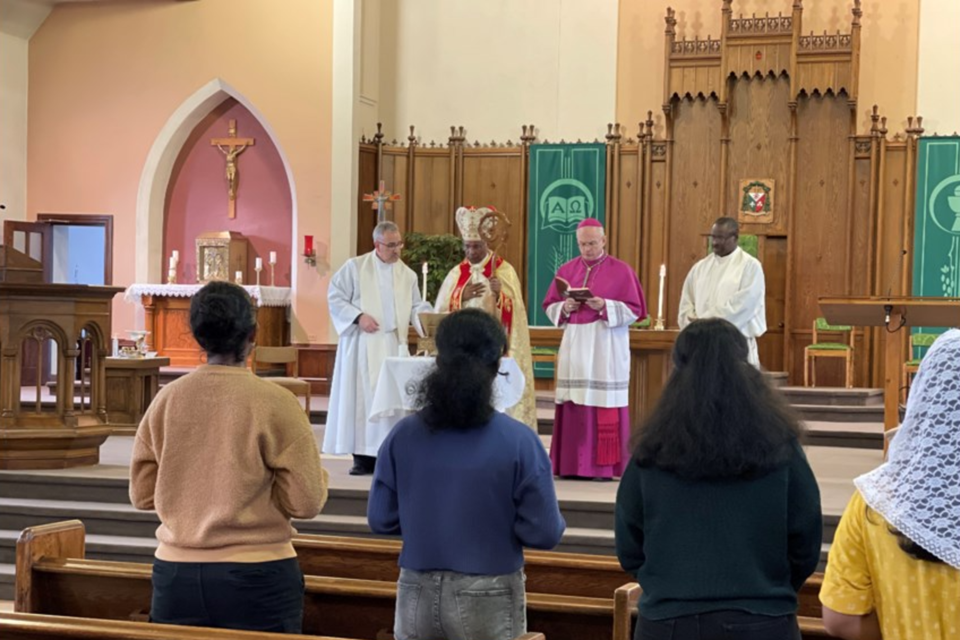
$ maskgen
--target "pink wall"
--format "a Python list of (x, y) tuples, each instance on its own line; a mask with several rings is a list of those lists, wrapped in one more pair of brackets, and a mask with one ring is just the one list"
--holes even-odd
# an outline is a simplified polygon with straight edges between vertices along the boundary
[[(272, 140), (254, 115), (234, 99), (227, 99), (197, 125), (184, 145), (173, 171), (164, 209), (164, 256), (162, 268), (166, 274), (167, 260), (174, 248), (180, 251), (179, 282), (190, 283), (196, 280), (195, 238), (202, 233), (212, 231), (232, 231), (242, 233), (248, 240), (248, 264), (244, 282), (253, 284), (255, 257), (263, 258), (262, 284), (269, 284), (268, 252), (277, 251), (276, 285), (290, 286), (290, 267), (292, 228), (292, 205), (290, 188), (280, 156)], [(238, 137), (253, 138), (256, 142), (238, 157), (238, 188), (235, 219), (229, 219), (224, 155), (209, 143), (212, 138), (227, 137), (230, 119), (236, 120)]]

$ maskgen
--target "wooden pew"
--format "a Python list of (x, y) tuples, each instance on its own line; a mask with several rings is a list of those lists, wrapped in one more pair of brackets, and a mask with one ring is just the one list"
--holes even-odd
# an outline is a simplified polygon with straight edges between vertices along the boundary
[[(7, 640), (40, 640), (57, 639), (98, 640), (314, 640), (350, 640), (326, 636), (311, 636), (218, 629), (203, 627), (164, 625), (143, 622), (123, 621), (22, 613), (0, 613), (0, 638)], [(516, 640), (545, 640), (541, 634), (527, 634)]]
[[(119, 620), (140, 619), (147, 613), (151, 602), (151, 564), (83, 560), (83, 525), (78, 520), (26, 529), (18, 542), (16, 611), (21, 612)], [(396, 582), (307, 575), (305, 579), (304, 632), (317, 635), (373, 638), (392, 628), (396, 598)], [(527, 593), (527, 627), (556, 640), (609, 640), (613, 626), (614, 599)], [(63, 557), (62, 551), (75, 557)]]

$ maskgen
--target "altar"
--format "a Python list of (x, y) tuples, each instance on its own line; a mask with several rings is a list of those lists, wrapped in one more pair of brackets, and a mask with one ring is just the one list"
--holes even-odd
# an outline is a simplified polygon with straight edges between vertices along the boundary
[[(157, 356), (169, 358), (172, 366), (189, 367), (198, 366), (204, 362), (203, 351), (193, 338), (189, 322), (189, 310), (192, 297), (205, 285), (199, 284), (133, 284), (124, 293), (125, 301), (142, 304), (145, 312), (145, 330), (150, 332), (146, 339), (149, 351), (155, 351)], [(261, 346), (284, 346), (290, 344), (290, 333), (289, 310), (291, 302), (291, 288), (252, 285), (243, 287), (251, 296), (257, 305), (257, 344)]]
[[(388, 421), (390, 427), (404, 417), (415, 411), (415, 384), (433, 367), (435, 359), (431, 357), (389, 357), (385, 361), (380, 373), (371, 406), (370, 421)], [(503, 412), (517, 404), (522, 397), (526, 382), (523, 374), (515, 360), (511, 358), (502, 358), (498, 375), (494, 383), (493, 401), (495, 410)]]

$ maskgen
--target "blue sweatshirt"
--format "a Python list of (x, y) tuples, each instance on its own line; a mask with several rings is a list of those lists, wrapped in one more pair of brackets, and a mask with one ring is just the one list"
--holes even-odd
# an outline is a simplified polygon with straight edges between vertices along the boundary
[(401, 535), (404, 542), (399, 561), (400, 567), (420, 571), (446, 570), (469, 574), (497, 575), (515, 572), (523, 566), (523, 547), (549, 550), (558, 544), (566, 527), (557, 503), (550, 461), (538, 437), (525, 425), (497, 411), (487, 425), (464, 431), (456, 430), (430, 431), (418, 413), (403, 419), (394, 428), (380, 448), (368, 504), (368, 523), (375, 533)]

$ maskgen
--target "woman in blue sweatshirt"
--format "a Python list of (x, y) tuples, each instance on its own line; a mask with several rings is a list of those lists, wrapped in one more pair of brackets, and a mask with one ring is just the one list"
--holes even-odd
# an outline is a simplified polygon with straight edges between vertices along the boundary
[(394, 634), (397, 640), (444, 638), (451, 640), (508, 640), (526, 632), (523, 563), (523, 547), (550, 549), (558, 544), (566, 527), (555, 496), (550, 460), (537, 436), (526, 425), (492, 409), (493, 386), (506, 345), (505, 331), (495, 319), (480, 310), (462, 310), (444, 319), (438, 327), (436, 368), (422, 381), (418, 390), (419, 412), (400, 421), (380, 447), (368, 505), (368, 523), (375, 533), (403, 536)]
[(673, 352), (674, 370), (654, 411), (637, 434), (633, 458), (621, 480), (616, 503), (615, 524), (617, 554), (624, 569), (636, 575), (642, 589), (636, 639), (671, 638), (689, 640), (800, 640), (796, 619), (798, 589), (817, 566), (821, 550), (822, 520), (818, 486), (799, 443), (800, 427), (780, 396), (768, 386), (761, 373), (748, 362), (747, 341), (733, 325), (719, 318), (692, 322), (678, 337)]

